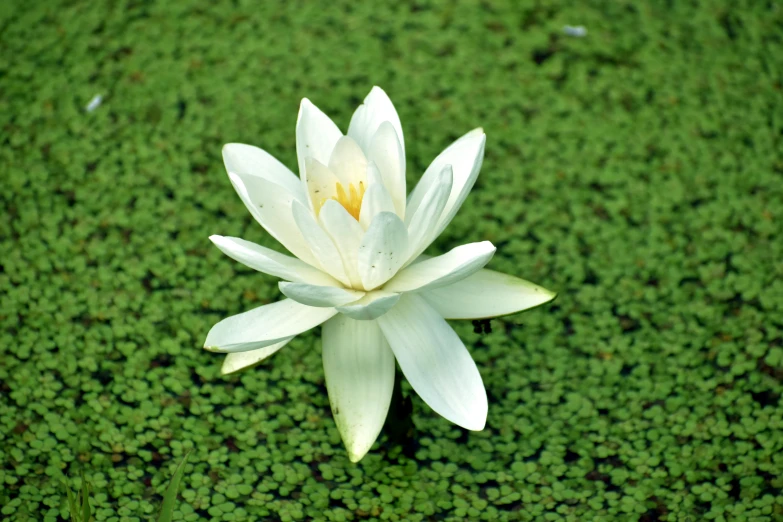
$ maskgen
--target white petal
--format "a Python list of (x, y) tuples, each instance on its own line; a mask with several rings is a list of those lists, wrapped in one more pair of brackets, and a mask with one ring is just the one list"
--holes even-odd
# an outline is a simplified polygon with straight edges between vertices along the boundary
[(401, 219), (405, 219), (406, 204), (405, 156), (400, 135), (399, 139), (391, 123), (383, 122), (380, 126), (371, 141), (368, 152), (368, 159), (377, 165), (384, 183), (394, 203), (396, 212)]
[(282, 187), (291, 193), (294, 197), (302, 202), (306, 201), (299, 178), (279, 161), (261, 148), (243, 144), (231, 143), (224, 145), (222, 151), (223, 159), (227, 171), (238, 175), (247, 184), (247, 177), (251, 176), (265, 179)]
[(347, 190), (348, 185), (353, 184), (358, 188), (360, 182), (366, 183), (367, 159), (360, 146), (349, 136), (343, 136), (336, 143), (328, 164), (329, 168), (343, 183)]
[(447, 164), (437, 177), (431, 180), (428, 189), (421, 202), (415, 209), (409, 207), (406, 211), (406, 219), (411, 218), (408, 224), (409, 246), (408, 259), (413, 260), (424, 251), (435, 238), (434, 230), (445, 206), (452, 189), (452, 168)]
[(249, 267), (264, 273), (289, 281), (321, 285), (337, 286), (337, 281), (327, 274), (293, 257), (282, 254), (275, 251), (239, 238), (212, 235), (209, 239), (225, 254), (235, 260)]
[(395, 275), (407, 258), (407, 246), (408, 238), (405, 226), (398, 216), (392, 212), (381, 212), (373, 219), (362, 240), (358, 254), (358, 269), (364, 288), (370, 290), (383, 284)]
[(359, 224), (345, 209), (341, 204), (334, 200), (329, 200), (323, 206), (319, 215), (319, 219), (323, 228), (332, 239), (339, 253), (352, 288), (362, 288), (361, 281), (358, 271), (358, 251), (364, 231)]
[[(300, 175), (306, 171), (305, 161), (308, 157), (313, 158), (323, 164), (327, 165), (335, 145), (342, 135), (339, 129), (332, 120), (306, 98), (304, 98), (301, 103), (296, 126), (296, 144)], [(306, 181), (306, 176), (301, 177)]]
[(420, 297), (415, 294), (405, 294), (393, 309), (380, 318), (378, 322), (406, 378), (417, 393), (432, 409), (450, 421), (470, 430), (480, 430), (484, 428), (488, 408), (486, 394), (481, 377), (475, 364), (461, 340), (441, 316)]
[(337, 184), (341, 182), (330, 169), (318, 161), (313, 158), (306, 159), (306, 181), (310, 206), (316, 216), (317, 216), (323, 203), (335, 195)]
[(301, 260), (313, 266), (317, 266), (316, 260), (298, 229), (292, 215), (291, 207), (296, 198), (288, 191), (279, 185), (270, 182), (262, 178), (251, 176), (245, 178), (246, 183), (237, 175), (229, 172), (229, 177), (236, 191), (247, 208), (259, 224), (288, 250)]
[(232, 353), (228, 353), (224, 359), (220, 374), (225, 375), (244, 369), (262, 361), (278, 351), (294, 338), (290, 337), (275, 344), (254, 350)]
[(228, 353), (253, 350), (275, 344), (319, 325), (337, 313), (334, 308), (322, 308), (306, 306), (289, 299), (285, 299), (225, 319), (216, 324), (208, 333), (204, 348), (211, 351)]
[[(399, 117), (388, 95), (379, 87), (375, 86), (366, 97), (363, 104), (355, 111), (349, 124), (348, 135), (354, 138), (364, 150), (368, 151), (371, 140), (383, 122), (389, 122), (399, 138), (400, 143), (404, 144), (402, 129)], [(404, 145), (403, 146), (403, 159), (404, 157)]]
[(350, 303), (359, 299), (365, 295), (365, 292), (350, 290), (333, 286), (321, 286), (299, 283), (280, 282), (278, 285), (282, 293), (286, 296), (304, 305), (316, 307), (333, 307)]
[(481, 128), (472, 131), (457, 140), (442, 152), (429, 166), (408, 199), (408, 207), (405, 213), (410, 213), (419, 207), (424, 200), (431, 178), (435, 177), (446, 165), (451, 165), (453, 170), (453, 186), (450, 195), (436, 226), (431, 234), (433, 240), (437, 237), (452, 219), (472, 188), (482, 165), (486, 138)]
[(556, 294), (544, 288), (519, 278), (490, 270), (484, 269), (454, 284), (440, 288), (425, 291), (420, 294), (439, 314), (448, 319), (481, 319), (516, 313), (545, 303), (555, 298)]
[(367, 169), (367, 173), (368, 187), (374, 184), (379, 184), (383, 185), (384, 182), (379, 169), (374, 161), (368, 161)]
[(394, 382), (395, 363), (393, 355), (377, 323), (373, 321), (355, 321), (341, 314), (324, 323), (322, 331), (323, 361), (327, 389), (334, 419), (352, 462), (358, 462), (369, 450), (383, 427), (390, 404)]
[(467, 277), (484, 267), (492, 257), (496, 250), (490, 241), (484, 241), (463, 245), (455, 248), (443, 255), (428, 259), (409, 266), (400, 272), (384, 286), (384, 290), (396, 292), (403, 292), (418, 291), (450, 285)]
[(394, 213), (395, 209), (392, 201), (385, 187), (381, 184), (371, 184), (364, 195), (360, 211), (360, 217), (359, 222), (366, 231), (373, 220), (380, 212), (390, 212)]
[(368, 293), (358, 301), (336, 308), (340, 313), (357, 320), (374, 320), (386, 313), (393, 308), (400, 298), (400, 294), (377, 290)]
[(292, 212), (297, 226), (317, 262), (326, 272), (346, 286), (350, 286), (350, 281), (345, 271), (340, 253), (331, 238), (316, 222), (311, 212), (297, 202), (293, 203)]

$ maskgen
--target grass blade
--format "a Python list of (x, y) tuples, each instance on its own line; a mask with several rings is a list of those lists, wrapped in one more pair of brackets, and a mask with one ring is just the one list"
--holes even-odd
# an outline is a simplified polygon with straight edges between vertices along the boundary
[(175, 471), (164, 496), (160, 514), (158, 522), (171, 522), (176, 503), (180, 483), (184, 472), (185, 464), (191, 451), (188, 451), (185, 455)]
[(82, 508), (81, 512), (82, 522), (90, 522), (91, 511), (89, 503), (89, 490), (85, 476), (83, 470), (81, 475), (82, 479)]
[(65, 488), (68, 501), (69, 509), (69, 517), (72, 522), (80, 522), (79, 517), (79, 512), (77, 508), (78, 502), (66, 481), (62, 481), (63, 485)]

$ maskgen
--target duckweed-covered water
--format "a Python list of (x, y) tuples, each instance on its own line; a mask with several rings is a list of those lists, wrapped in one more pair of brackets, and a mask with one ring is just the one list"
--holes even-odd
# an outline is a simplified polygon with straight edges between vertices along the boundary
[[(281, 520), (783, 521), (783, 102), (783, 8), (778, 2), (572, 2), (560, 1), (248, 2), (51, 1), (3, 3), (0, 16), (0, 519), (56, 522), (67, 517), (64, 477), (76, 488), (82, 469), (91, 485), (95, 521), (151, 521), (176, 464), (191, 447), (176, 520)], [(467, 130), (483, 125), (488, 137), (483, 173), (459, 214), (431, 250), (436, 254), (466, 242), (489, 240), (500, 248), (489, 267), (526, 278), (560, 293), (554, 304), (491, 322), (491, 333), (476, 333), (470, 322), (453, 322), (482, 372), (491, 405), (485, 431), (467, 432), (438, 417), (404, 385), (412, 410), (411, 430), (387, 429), (369, 455), (357, 465), (349, 463), (331, 416), (321, 368), (319, 330), (304, 334), (259, 367), (222, 378), (220, 356), (201, 349), (208, 328), (222, 318), (279, 299), (276, 282), (224, 257), (207, 239), (214, 232), (275, 246), (236, 197), (222, 166), (220, 147), (227, 142), (255, 143), (295, 168), (294, 126), (300, 98), (307, 96), (346, 129), (352, 111), (375, 83), (389, 92), (403, 121), (410, 187), (438, 152)], [(586, 35), (564, 32), (565, 25), (585, 27)]]

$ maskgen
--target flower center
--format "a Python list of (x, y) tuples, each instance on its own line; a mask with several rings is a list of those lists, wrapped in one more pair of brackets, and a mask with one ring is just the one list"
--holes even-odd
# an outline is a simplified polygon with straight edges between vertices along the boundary
[(335, 200), (342, 205), (351, 216), (358, 221), (359, 219), (362, 201), (365, 191), (365, 186), (364, 182), (360, 181), (358, 183), (358, 188), (352, 183), (348, 185), (348, 189), (346, 190), (340, 182), (336, 183), (336, 195), (331, 198)]

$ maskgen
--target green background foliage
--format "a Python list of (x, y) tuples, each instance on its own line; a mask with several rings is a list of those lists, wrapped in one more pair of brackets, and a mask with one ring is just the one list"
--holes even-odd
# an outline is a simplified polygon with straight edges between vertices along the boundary
[[(68, 509), (61, 479), (84, 470), (92, 486), (94, 520), (151, 520), (178, 460), (189, 450), (178, 520), (727, 520), (783, 520), (783, 240), (783, 93), (783, 8), (779, 2), (590, 2), (576, 6), (567, 1), (234, 2), (54, 1), (4, 3), (0, 9), (0, 205), (0, 519), (62, 521)], [(357, 466), (348, 461), (329, 411), (321, 365), (319, 330), (301, 336), (267, 362), (237, 375), (220, 377), (221, 357), (201, 350), (206, 333), (217, 320), (278, 299), (276, 282), (225, 257), (206, 239), (213, 232), (275, 245), (244, 209), (223, 171), (220, 149), (225, 141), (257, 144), (295, 168), (294, 126), (300, 98), (307, 96), (345, 129), (353, 110), (375, 83), (389, 92), (403, 120), (410, 187), (443, 147), (477, 125), (488, 134), (485, 164), (472, 195), (431, 251), (439, 252), (470, 241), (490, 240), (500, 248), (489, 268), (516, 274), (560, 293), (553, 305), (494, 321), (491, 334), (475, 334), (470, 322), (453, 322), (479, 366), (491, 401), (487, 429), (473, 434), (450, 424), (412, 395), (414, 433), (400, 440), (385, 435)], [(585, 39), (563, 35), (564, 24), (587, 26)], [(99, 92), (104, 104), (89, 114), (83, 107)]]

